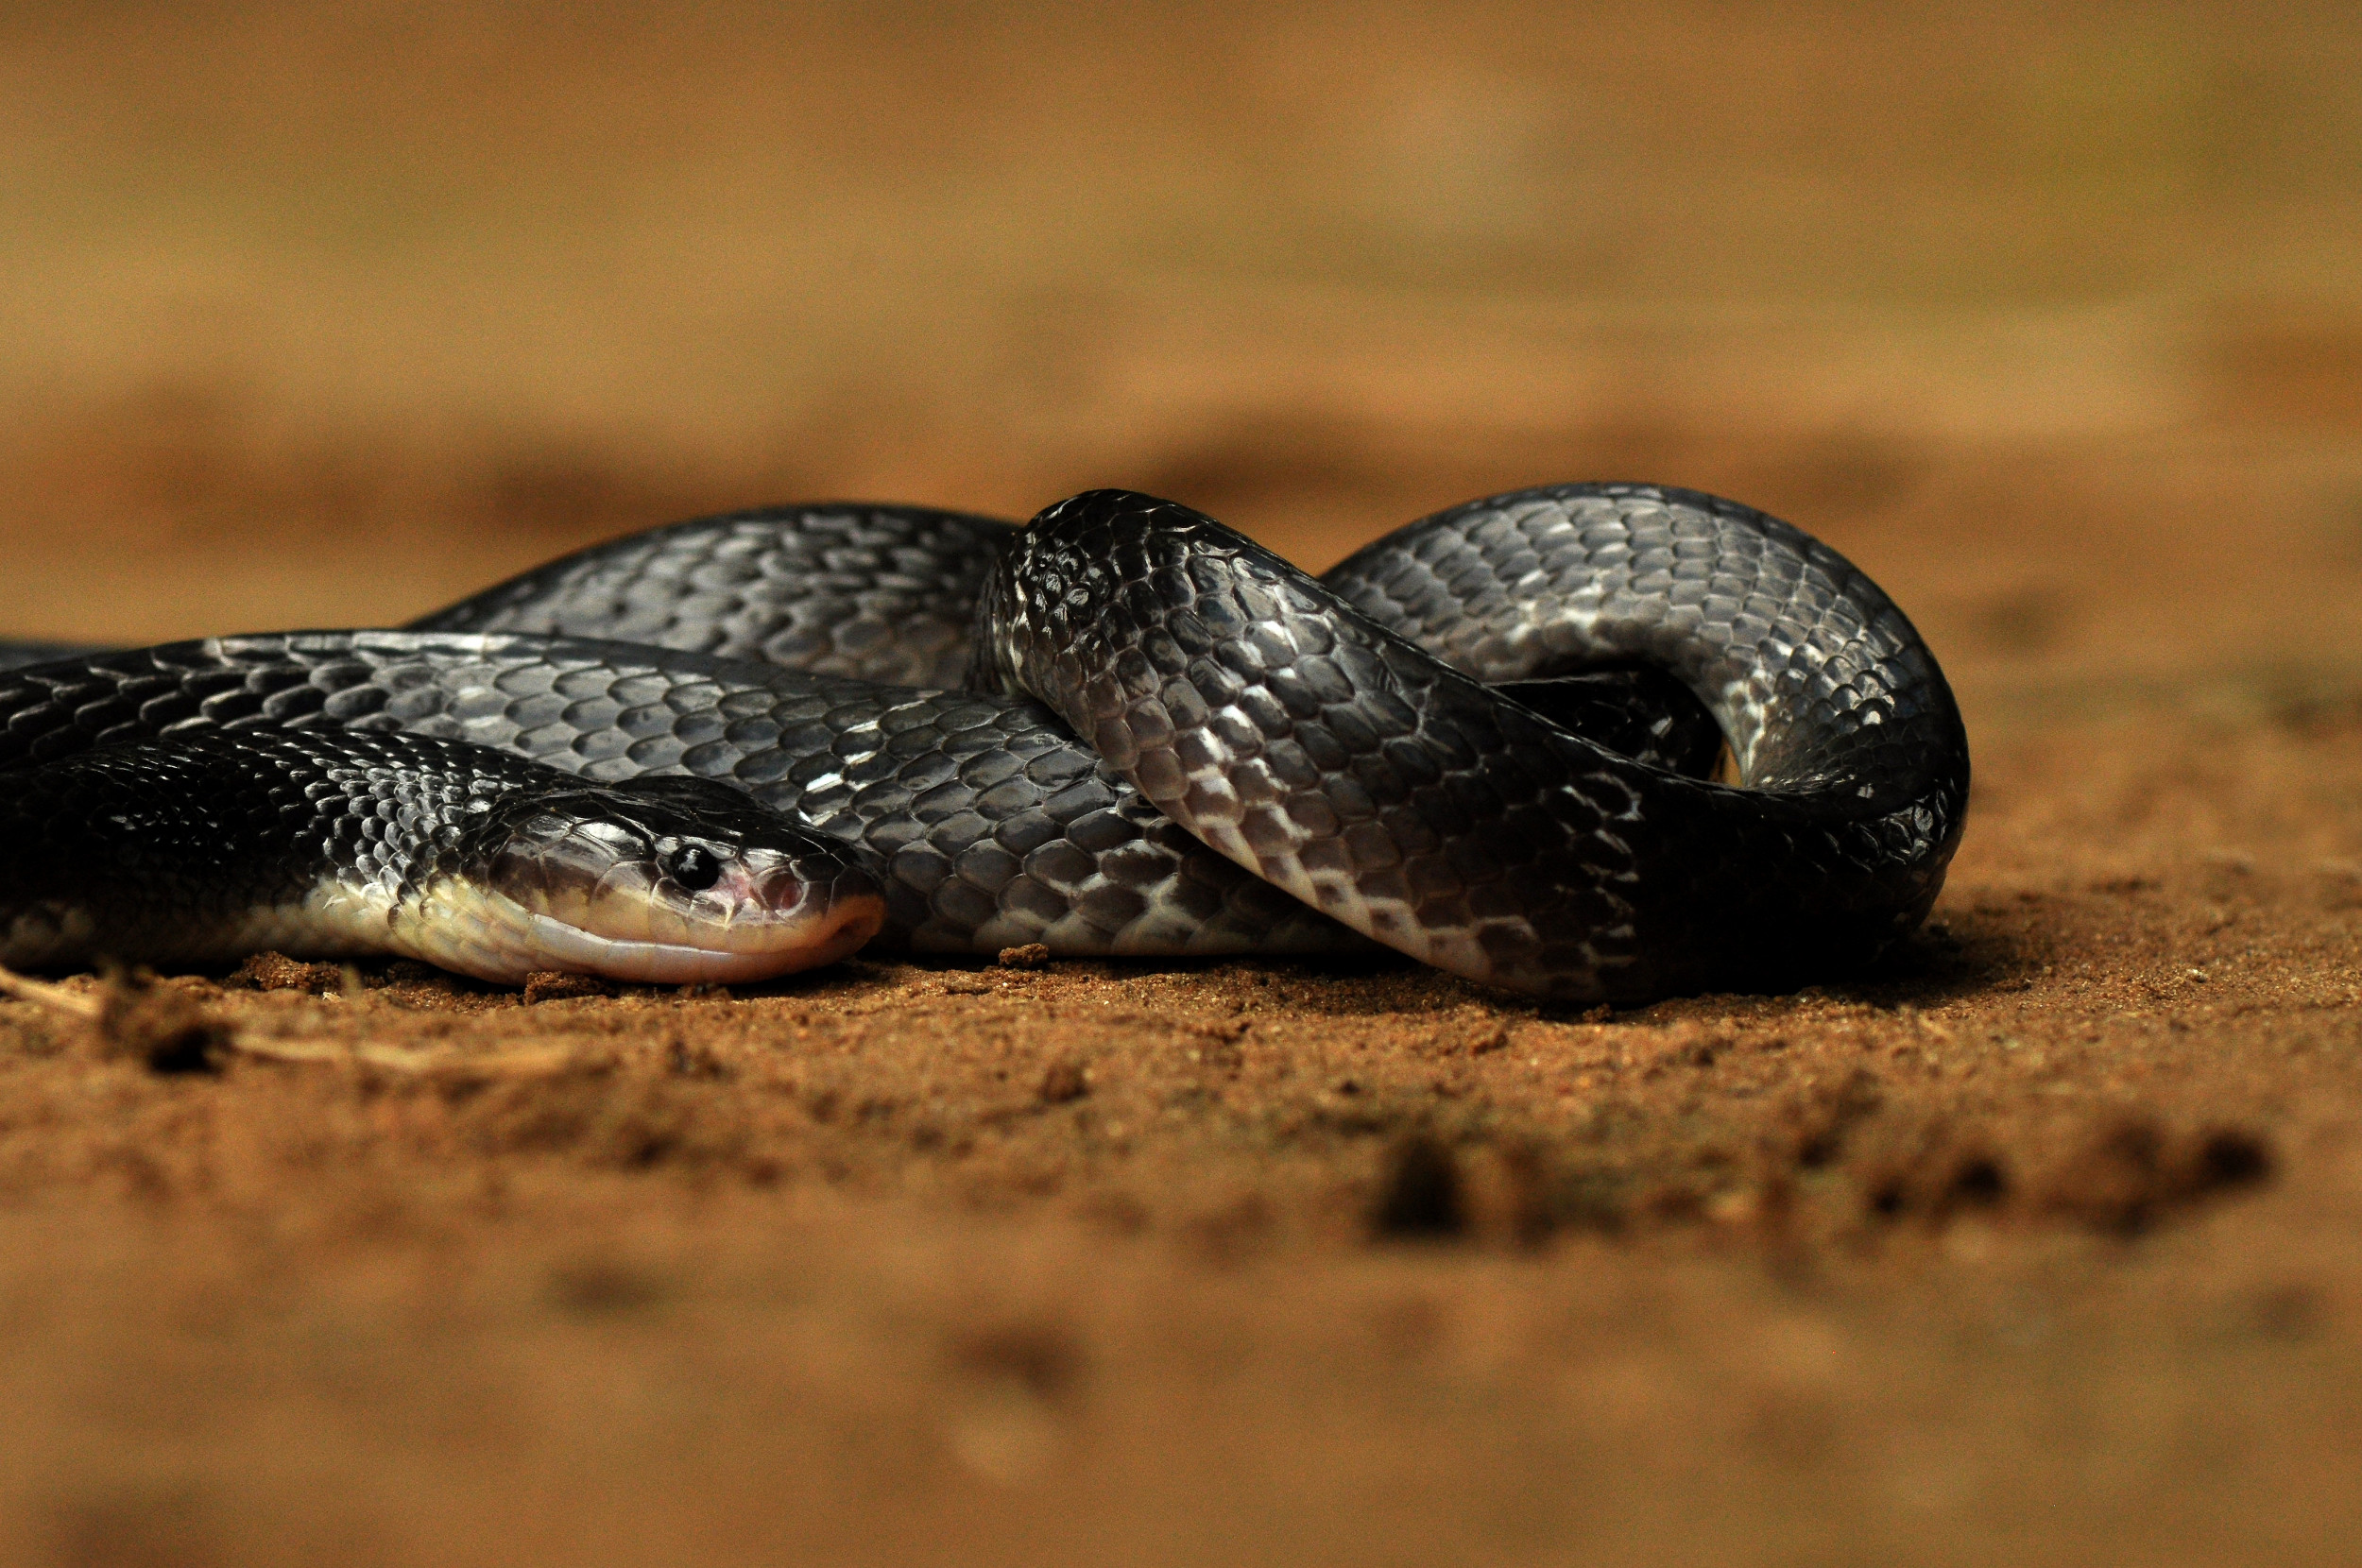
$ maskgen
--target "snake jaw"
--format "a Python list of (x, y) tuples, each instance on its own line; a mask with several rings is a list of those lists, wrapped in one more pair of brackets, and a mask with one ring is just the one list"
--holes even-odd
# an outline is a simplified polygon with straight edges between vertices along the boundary
[(495, 983), (519, 984), (534, 972), (556, 971), (589, 974), (629, 983), (741, 983), (761, 980), (833, 963), (855, 951), (876, 934), (885, 919), (885, 900), (873, 893), (812, 901), (778, 919), (740, 920), (688, 933), (693, 940), (678, 942), (614, 935), (531, 908), (507, 895), (454, 878), (438, 883), (422, 899), (391, 912), (386, 926), (396, 944), (412, 956)]

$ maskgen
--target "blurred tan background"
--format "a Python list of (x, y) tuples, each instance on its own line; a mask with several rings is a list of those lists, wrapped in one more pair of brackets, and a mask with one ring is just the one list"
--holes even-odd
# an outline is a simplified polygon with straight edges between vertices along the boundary
[(14, 12), (0, 42), (0, 541), (10, 566), (4, 630), (112, 639), (401, 620), (564, 547), (706, 510), (824, 495), (905, 499), (1021, 515), (1080, 486), (1118, 483), (1191, 501), (1318, 568), (1389, 525), (1485, 490), (1566, 478), (1644, 478), (1727, 491), (1829, 537), (1889, 583), (1990, 723), (2089, 691), (2304, 687), (2362, 657), (2339, 613), (2362, 579), (2362, 26), (2351, 8), (1922, 8), (1783, 4), (1140, 7), (876, 3), (791, 7), (98, 5)]

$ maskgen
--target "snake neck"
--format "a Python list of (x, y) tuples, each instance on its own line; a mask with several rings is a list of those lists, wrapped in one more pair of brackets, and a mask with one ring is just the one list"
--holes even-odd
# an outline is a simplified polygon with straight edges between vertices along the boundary
[(457, 880), (464, 867), (459, 843), (468, 821), (511, 787), (530, 763), (406, 737), (352, 735), (333, 737), (254, 731), (228, 741), (197, 737), (101, 748), (41, 767), (0, 772), (0, 952), (9, 963), (41, 968), (123, 955), (151, 962), (214, 963), (266, 947), (327, 958), (386, 949), (386, 931)]

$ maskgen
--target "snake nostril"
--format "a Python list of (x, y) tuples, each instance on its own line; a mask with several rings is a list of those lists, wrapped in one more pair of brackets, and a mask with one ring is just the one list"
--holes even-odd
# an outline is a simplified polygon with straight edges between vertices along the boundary
[(813, 884), (797, 874), (792, 866), (779, 866), (759, 874), (752, 878), (746, 890), (748, 901), (768, 915), (777, 916), (795, 912), (813, 897)]

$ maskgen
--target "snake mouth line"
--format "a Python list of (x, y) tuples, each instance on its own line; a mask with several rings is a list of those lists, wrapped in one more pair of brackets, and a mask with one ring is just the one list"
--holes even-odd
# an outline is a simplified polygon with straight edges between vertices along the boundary
[(424, 900), (389, 911), (385, 923), (397, 946), (414, 957), (494, 983), (521, 985), (531, 973), (553, 971), (590, 974), (631, 984), (750, 983), (831, 963), (858, 950), (881, 929), (888, 913), (883, 897), (866, 893), (838, 896), (807, 917), (770, 925), (760, 945), (748, 945), (746, 925), (715, 929), (713, 946), (602, 936), (522, 906), (505, 895), (454, 880), (432, 890)]
[(651, 983), (744, 983), (824, 966), (850, 955), (871, 939), (883, 925), (887, 910), (881, 896), (845, 899), (798, 933), (796, 943), (755, 951), (739, 951), (656, 942), (602, 938), (544, 915), (522, 911), (537, 954), (532, 969), (577, 970), (615, 980)]

